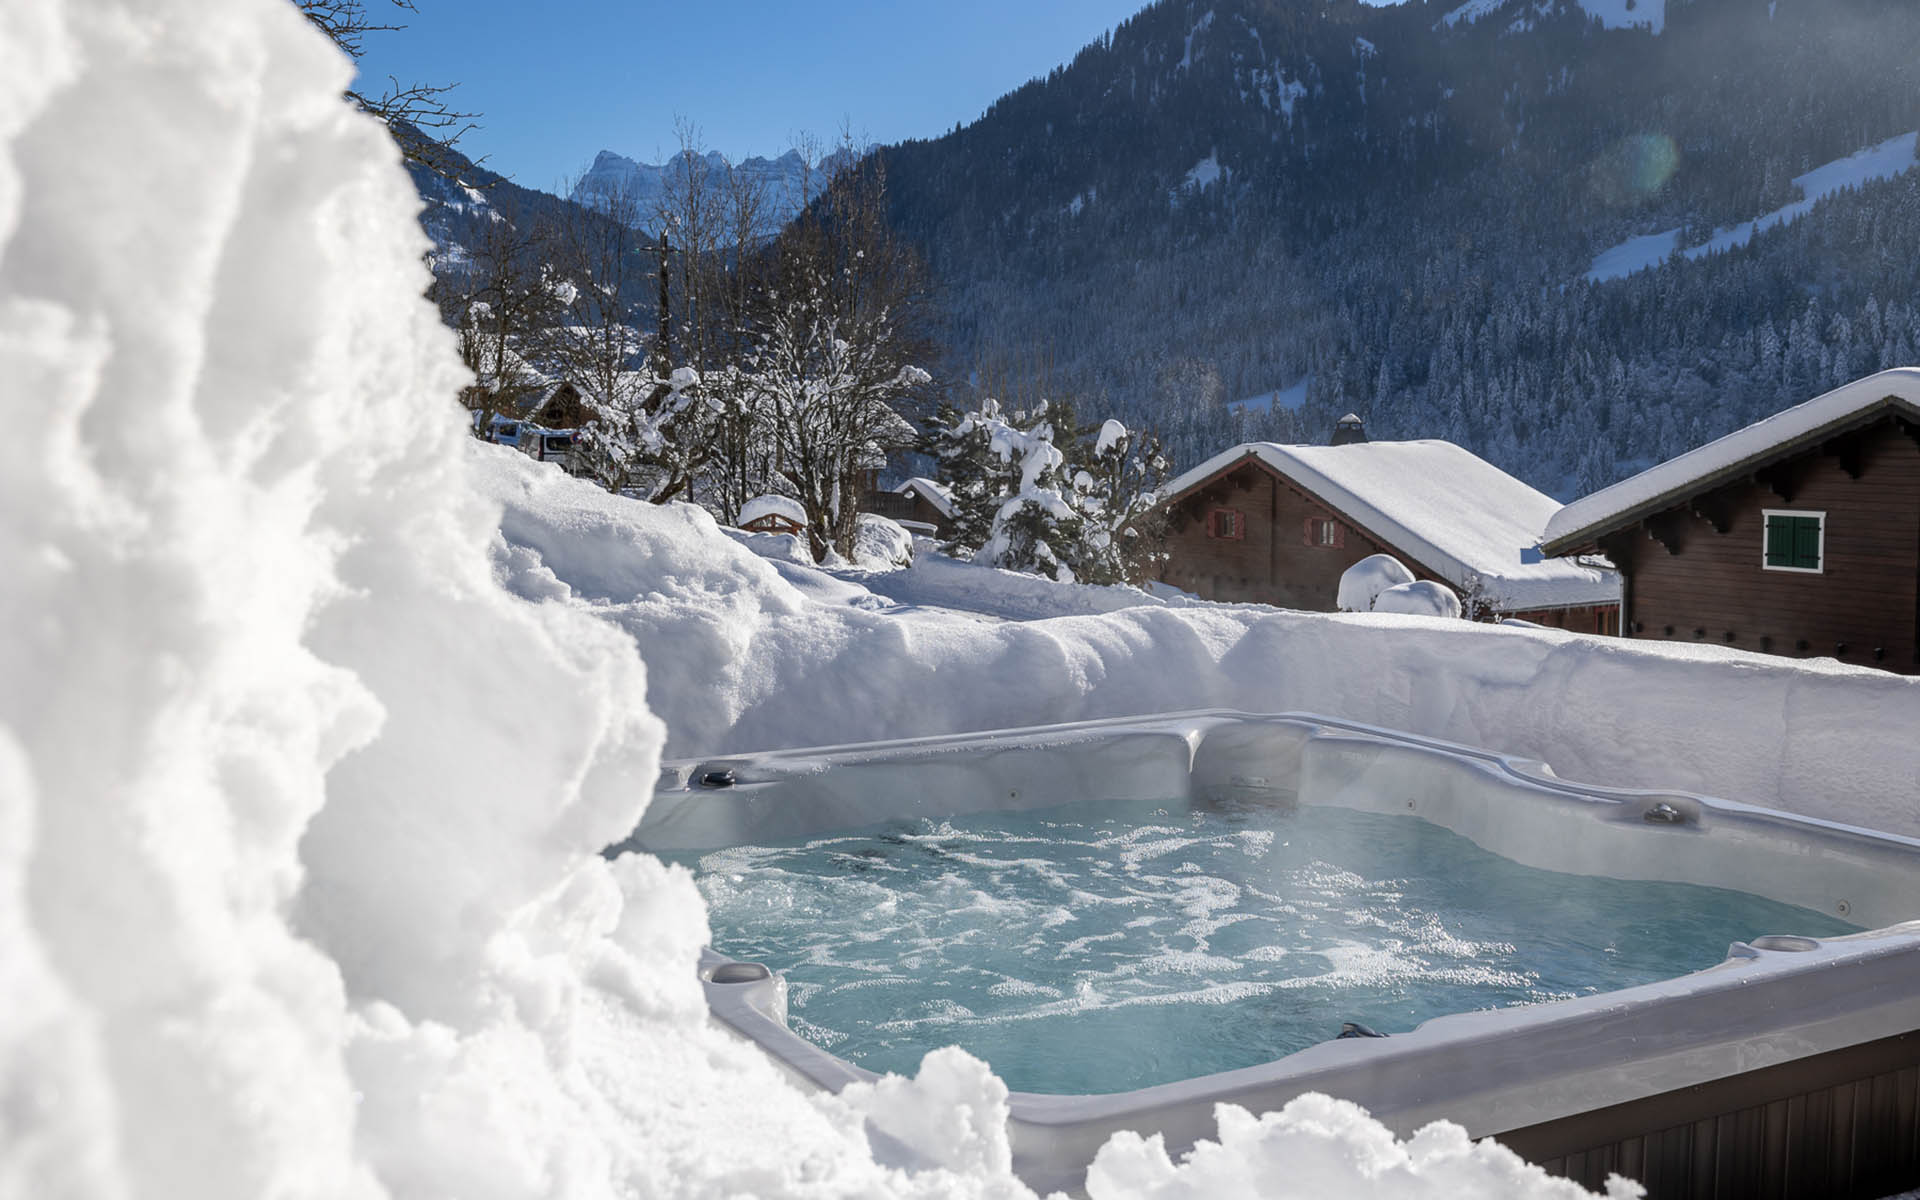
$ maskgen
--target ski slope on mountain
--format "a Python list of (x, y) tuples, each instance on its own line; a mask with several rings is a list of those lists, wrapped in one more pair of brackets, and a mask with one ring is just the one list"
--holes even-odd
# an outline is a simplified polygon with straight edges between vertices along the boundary
[[(1687, 259), (1698, 259), (1745, 245), (1758, 234), (1796, 220), (1810, 212), (1822, 200), (1841, 191), (1903, 174), (1916, 166), (1916, 142), (1920, 140), (1920, 131), (1899, 135), (1809, 171), (1793, 180), (1804, 198), (1755, 219), (1718, 230), (1707, 241), (1680, 251)], [(1679, 227), (1632, 238), (1595, 256), (1585, 278), (1591, 282), (1602, 282), (1623, 277), (1666, 261), (1678, 247), (1682, 231)]]

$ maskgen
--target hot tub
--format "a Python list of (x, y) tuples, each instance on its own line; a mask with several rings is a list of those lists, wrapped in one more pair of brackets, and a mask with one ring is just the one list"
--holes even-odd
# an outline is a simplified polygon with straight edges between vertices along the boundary
[[(1517, 865), (1573, 875), (1702, 885), (1811, 911), (1866, 932), (1810, 937), (1795, 927), (1739, 939), (1707, 969), (1600, 994), (1435, 1017), (1390, 1037), (1333, 1038), (1261, 1064), (1099, 1095), (1015, 1092), (1011, 1098), (1015, 1170), (1038, 1190), (1079, 1188), (1094, 1153), (1116, 1129), (1162, 1134), (1174, 1152), (1213, 1132), (1216, 1102), (1265, 1112), (1308, 1090), (1356, 1101), (1401, 1135), (1444, 1117), (1593, 1187), (1614, 1170), (1645, 1182), (1653, 1195), (1760, 1192), (1881, 1195), (1920, 1181), (1920, 841), (1688, 794), (1603, 788), (1560, 781), (1545, 764), (1306, 714), (1255, 715), (1215, 711), (920, 740), (758, 754), (668, 764), (644, 821), (626, 847), (673, 854), (785, 842), (911, 818), (940, 819), (1056, 806), (1262, 804), (1420, 818)], [(760, 963), (736, 961), (718, 946), (699, 965), (714, 1017), (764, 1048), (802, 1082), (830, 1090), (873, 1076), (789, 1029), (784, 979)]]

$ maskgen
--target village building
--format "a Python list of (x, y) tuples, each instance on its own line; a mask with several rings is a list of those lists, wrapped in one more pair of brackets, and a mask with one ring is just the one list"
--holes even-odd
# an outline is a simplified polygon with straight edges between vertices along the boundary
[(1624, 574), (1623, 618), (1628, 636), (1717, 644), (1798, 657), (1829, 657), (1909, 674), (1920, 673), (1920, 370), (1905, 367), (1859, 380), (1728, 435), (1568, 505), (1546, 525), (1543, 548), (1550, 553), (1603, 552)]
[(1484, 620), (1515, 618), (1586, 633), (1617, 633), (1619, 579), (1604, 563), (1542, 557), (1535, 548), (1540, 530), (1560, 506), (1556, 501), (1456, 445), (1442, 441), (1369, 442), (1359, 417), (1348, 414), (1327, 446), (1250, 443), (1223, 452), (1171, 481), (1164, 504), (1169, 519), (1162, 581), (1207, 599), (1264, 603), (1314, 611), (1333, 611), (1342, 573), (1368, 555), (1386, 553), (1401, 561), (1417, 578), (1443, 583), (1459, 594), (1467, 615)]
[(950, 491), (937, 481), (922, 477), (912, 477), (891, 490), (875, 488), (868, 491), (861, 506), (862, 511), (889, 518), (915, 534), (929, 537), (944, 538), (951, 528), (955, 512)]
[(806, 527), (806, 514), (800, 503), (793, 498), (774, 494), (766, 494), (749, 500), (741, 507), (736, 527), (752, 532), (804, 535)]

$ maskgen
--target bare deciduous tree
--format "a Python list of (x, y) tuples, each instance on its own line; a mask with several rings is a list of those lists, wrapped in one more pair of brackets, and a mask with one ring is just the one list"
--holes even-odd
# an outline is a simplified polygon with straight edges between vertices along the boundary
[[(464, 160), (452, 150), (463, 135), (473, 129), (475, 114), (456, 110), (447, 102), (454, 85), (403, 84), (389, 75), (386, 89), (378, 93), (350, 89), (344, 94), (349, 101), (386, 124), (408, 160), (458, 182)], [(366, 0), (293, 0), (306, 19), (357, 62), (363, 54), (366, 34), (404, 29), (404, 25), (386, 22), (368, 12)], [(414, 0), (387, 0), (399, 12), (417, 12)]]
[(893, 451), (912, 445), (916, 434), (900, 411), (923, 394), (930, 377), (914, 363), (926, 347), (919, 333), (925, 274), (915, 254), (895, 237), (886, 220), (884, 163), (872, 157), (827, 176), (821, 194), (779, 237), (767, 253), (767, 275), (759, 293), (756, 346), (748, 365), (754, 394), (773, 433), (779, 471), (807, 513), (809, 540), (816, 557), (831, 549), (851, 554), (862, 487)]

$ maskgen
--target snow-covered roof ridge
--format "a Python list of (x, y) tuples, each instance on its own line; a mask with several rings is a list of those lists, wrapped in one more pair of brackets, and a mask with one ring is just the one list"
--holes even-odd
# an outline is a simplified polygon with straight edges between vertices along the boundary
[(1358, 524), (1363, 531), (1465, 591), (1476, 577), (1488, 599), (1508, 611), (1618, 602), (1620, 580), (1615, 572), (1563, 559), (1527, 561), (1541, 529), (1559, 507), (1556, 501), (1457, 445), (1439, 440), (1357, 442), (1338, 446), (1247, 443), (1222, 452), (1171, 481), (1165, 493), (1173, 500), (1245, 459), (1256, 459)]
[(1854, 425), (1877, 410), (1889, 407), (1903, 408), (1920, 419), (1920, 368), (1903, 366), (1857, 380), (1754, 423), (1580, 499), (1559, 510), (1545, 526), (1541, 544), (1549, 549), (1562, 548), (1600, 530), (1670, 506), (1676, 499), (1705, 490), (1745, 471)]
[(926, 477), (911, 477), (894, 489), (896, 494), (917, 493), (926, 499), (944, 517), (951, 518), (954, 514), (953, 500), (951, 492), (945, 485)]

